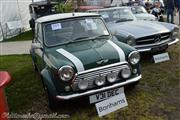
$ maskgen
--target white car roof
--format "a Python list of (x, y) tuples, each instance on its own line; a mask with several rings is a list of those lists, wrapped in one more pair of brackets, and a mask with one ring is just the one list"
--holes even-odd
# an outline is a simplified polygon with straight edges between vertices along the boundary
[(93, 13), (63, 13), (61, 14), (55, 14), (42, 17), (38, 18), (36, 21), (36, 22), (41, 23), (53, 21), (58, 20), (70, 18), (84, 17), (99, 16), (100, 16), (100, 15)]

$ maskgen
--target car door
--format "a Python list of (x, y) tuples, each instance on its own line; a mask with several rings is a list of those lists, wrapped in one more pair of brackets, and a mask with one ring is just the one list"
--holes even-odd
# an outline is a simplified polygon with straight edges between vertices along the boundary
[(44, 62), (44, 57), (43, 59), (44, 55), (44, 48), (43, 44), (42, 29), (41, 24), (36, 24), (35, 27), (35, 34), (36, 32), (35, 37), (33, 41), (35, 43), (41, 44), (40, 45), (41, 47), (37, 49), (32, 50), (35, 52), (35, 57), (34, 55), (35, 59), (36, 60), (34, 60), (37, 67), (39, 71), (40, 72), (44, 67), (45, 63)]

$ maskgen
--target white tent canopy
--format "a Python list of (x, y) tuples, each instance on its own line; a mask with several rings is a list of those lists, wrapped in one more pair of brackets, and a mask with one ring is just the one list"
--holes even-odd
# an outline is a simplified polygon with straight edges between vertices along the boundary
[(0, 0), (0, 41), (1, 41), (8, 36), (6, 35), (9, 34), (9, 30), (7, 28), (7, 24), (8, 22), (19, 21), (21, 24), (24, 30), (28, 30), (30, 28), (29, 25), (30, 16), (29, 11), (29, 6), (28, 8), (29, 4), (33, 1), (31, 0)]

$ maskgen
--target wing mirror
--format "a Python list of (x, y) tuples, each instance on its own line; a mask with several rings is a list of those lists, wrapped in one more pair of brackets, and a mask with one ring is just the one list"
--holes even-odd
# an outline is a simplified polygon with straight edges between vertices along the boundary
[(39, 43), (32, 43), (31, 46), (32, 49), (41, 49), (42, 47), (43, 46)]

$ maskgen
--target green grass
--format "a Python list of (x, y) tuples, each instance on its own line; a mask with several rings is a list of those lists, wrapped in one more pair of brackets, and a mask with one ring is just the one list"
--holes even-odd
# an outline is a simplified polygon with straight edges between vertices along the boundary
[(28, 31), (21, 33), (21, 34), (8, 39), (3, 40), (3, 42), (7, 42), (16, 41), (21, 41), (32, 40), (33, 38), (33, 33), (30, 29), (30, 31)]
[(9, 71), (12, 76), (12, 80), (11, 84), (7, 87), (6, 92), (9, 99), (8, 100), (10, 111), (15, 112), (21, 112), (21, 110), (26, 109), (29, 107), (27, 106), (32, 106), (32, 101), (38, 99), (40, 96), (42, 91), (41, 90), (41, 84), (38, 74), (37, 76), (33, 70), (30, 57), (27, 55), (23, 55), (19, 56), (4, 56), (0, 57), (0, 66), (1, 70)]
[[(95, 107), (95, 105), (89, 105), (88, 97), (76, 100), (71, 101), (64, 103), (63, 108), (59, 108), (56, 112), (59, 114), (69, 114), (72, 119), (77, 120), (81, 119), (92, 120), (101, 119), (110, 120), (114, 119), (127, 120), (174, 120), (179, 119), (180, 111), (179, 112), (180, 104), (180, 98), (179, 94), (180, 88), (179, 89), (180, 83), (180, 46), (179, 48), (180, 42), (176, 45), (168, 49), (171, 59), (170, 61), (160, 63), (156, 64), (151, 62), (152, 54), (146, 54), (142, 56), (142, 73), (143, 77), (137, 87), (133, 89), (126, 89), (125, 93), (127, 98), (128, 103), (128, 107), (126, 107), (108, 115), (101, 118), (98, 117)], [(10, 72), (13, 77), (12, 83), (8, 86), (6, 90), (10, 111), (14, 113), (29, 113), (27, 112), (36, 113), (34, 112), (51, 114), (52, 112), (48, 107), (46, 99), (43, 93), (43, 90), (39, 76), (34, 72), (32, 67), (31, 60), (30, 56), (26, 55), (21, 55), (17, 56), (0, 56), (0, 67), (2, 70), (6, 70)]]

